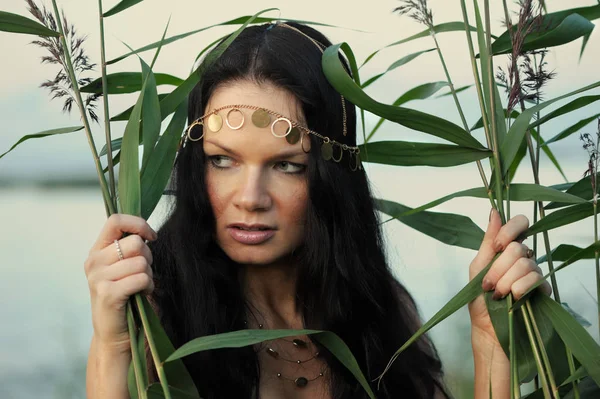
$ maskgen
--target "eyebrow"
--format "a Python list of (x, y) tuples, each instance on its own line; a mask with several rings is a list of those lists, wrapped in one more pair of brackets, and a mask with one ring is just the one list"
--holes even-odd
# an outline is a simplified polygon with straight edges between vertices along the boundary
[[(291, 158), (295, 156), (300, 155), (307, 154), (303, 150), (289, 149), (290, 150), (285, 150), (268, 158), (271, 160), (274, 159)], [(210, 140), (205, 139), (205, 142), (214, 145), (235, 156), (239, 158), (240, 157), (239, 153), (224, 145)]]

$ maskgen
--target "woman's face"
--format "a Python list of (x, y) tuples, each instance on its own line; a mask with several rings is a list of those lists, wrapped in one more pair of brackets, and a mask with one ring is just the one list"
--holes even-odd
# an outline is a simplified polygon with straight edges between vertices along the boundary
[[(203, 148), (206, 155), (206, 177), (208, 193), (216, 219), (216, 239), (219, 245), (232, 260), (242, 264), (272, 264), (285, 259), (303, 242), (305, 219), (308, 197), (306, 171), (309, 157), (301, 148), (301, 142), (291, 145), (283, 138), (272, 136), (270, 125), (263, 128), (255, 127), (251, 120), (253, 110), (241, 108), (245, 120), (242, 129), (232, 131), (223, 120), (222, 128), (216, 133), (204, 128)], [(244, 80), (229, 83), (218, 87), (211, 96), (205, 112), (227, 105), (241, 104), (253, 105), (273, 111), (304, 124), (301, 108), (295, 97), (286, 90), (268, 83), (259, 84)], [(241, 115), (235, 111), (230, 114), (231, 125), (235, 127), (241, 122)], [(280, 122), (275, 125), (284, 132), (288, 124)], [(230, 108), (218, 112), (224, 120)], [(256, 224), (263, 225), (256, 231)], [(305, 149), (310, 148), (305, 141)]]

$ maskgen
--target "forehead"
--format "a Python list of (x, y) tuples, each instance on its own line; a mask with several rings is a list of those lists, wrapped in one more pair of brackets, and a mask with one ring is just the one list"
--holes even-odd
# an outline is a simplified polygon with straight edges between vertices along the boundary
[[(249, 105), (267, 109), (275, 112), (301, 124), (305, 124), (300, 102), (290, 91), (268, 82), (258, 83), (246, 80), (225, 83), (217, 87), (211, 96), (204, 111), (206, 113), (224, 106), (235, 105)], [(275, 121), (275, 117), (271, 117), (271, 123), (266, 127), (260, 128), (254, 125), (251, 120), (253, 110), (245, 108), (239, 108), (244, 116), (243, 128), (234, 131), (224, 122), (230, 107), (217, 112), (224, 119), (221, 129), (217, 132), (213, 132), (205, 127), (204, 143), (210, 146), (221, 144), (238, 152), (257, 150), (268, 156), (281, 151), (297, 147), (301, 149), (300, 142), (293, 145), (289, 144), (286, 139), (273, 136), (271, 132), (271, 124)], [(285, 129), (287, 125), (283, 122), (278, 122), (277, 129)], [(239, 125), (239, 119), (232, 123), (232, 125)], [(240, 117), (234, 113), (232, 117)]]

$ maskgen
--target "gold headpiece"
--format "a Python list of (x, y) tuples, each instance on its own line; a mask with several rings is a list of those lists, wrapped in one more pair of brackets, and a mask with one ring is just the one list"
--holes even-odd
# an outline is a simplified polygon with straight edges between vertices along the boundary
[[(266, 127), (271, 124), (271, 132), (275, 137), (285, 137), (289, 144), (295, 144), (300, 140), (303, 151), (308, 152), (304, 148), (304, 135), (311, 134), (323, 140), (321, 147), (321, 155), (324, 160), (331, 160), (340, 163), (346, 150), (349, 154), (350, 170), (363, 169), (359, 155), (360, 151), (358, 147), (341, 143), (315, 132), (288, 118), (273, 111), (253, 105), (237, 105), (222, 106), (200, 117), (189, 126), (186, 133), (186, 140), (199, 141), (204, 135), (204, 129), (199, 137), (193, 138), (191, 132), (195, 126), (206, 126), (211, 132), (217, 132), (221, 129), (223, 122), (223, 117), (217, 112), (230, 108), (225, 117), (225, 122), (230, 129), (237, 130), (243, 126), (245, 119), (244, 115), (240, 109), (244, 108), (254, 110), (251, 120), (256, 127)], [(281, 22), (274, 22), (266, 30), (279, 26), (293, 30), (307, 38), (323, 53), (326, 46), (296, 28)], [(343, 136), (347, 136), (347, 120), (345, 98), (340, 94), (343, 117)], [(241, 114), (242, 118), (238, 124), (233, 126), (228, 117), (235, 111)], [(287, 128), (283, 134), (276, 133), (275, 126), (281, 122), (287, 124)], [(277, 119), (271, 122), (271, 115)], [(339, 155), (336, 156), (336, 149), (339, 149)]]
[[(305, 149), (304, 140), (307, 135), (311, 134), (322, 140), (321, 155), (324, 160), (332, 160), (337, 163), (341, 162), (345, 151), (349, 153), (349, 166), (351, 170), (362, 169), (358, 147), (341, 143), (320, 134), (299, 123), (276, 112), (257, 106), (251, 105), (238, 104), (221, 106), (207, 113), (196, 120), (189, 126), (186, 132), (186, 140), (197, 141), (203, 138), (206, 131), (204, 127), (210, 131), (216, 133), (223, 127), (223, 118), (227, 126), (233, 130), (240, 130), (244, 125), (246, 117), (242, 109), (249, 109), (254, 111), (251, 116), (253, 125), (260, 128), (265, 128), (269, 126), (273, 136), (280, 138), (284, 137), (289, 144), (295, 144), (300, 141), (303, 152), (308, 153), (310, 149)], [(193, 135), (194, 127), (200, 127), (202, 133)], [(234, 113), (238, 114), (238, 120), (231, 122), (230, 117)], [(224, 119), (218, 112), (228, 109)], [(284, 124), (285, 130), (275, 128), (280, 123)], [(271, 116), (276, 117), (273, 121)]]

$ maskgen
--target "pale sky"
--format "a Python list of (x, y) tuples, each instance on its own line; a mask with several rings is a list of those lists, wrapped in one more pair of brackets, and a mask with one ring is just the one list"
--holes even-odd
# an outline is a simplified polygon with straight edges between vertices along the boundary
[[(168, 36), (189, 31), (271, 7), (279, 7), (281, 17), (316, 21), (367, 32), (363, 33), (346, 29), (321, 28), (334, 44), (345, 40), (353, 47), (359, 63), (371, 52), (387, 44), (423, 30), (422, 26), (405, 17), (399, 17), (391, 12), (400, 2), (392, 0), (369, 2), (353, 2), (337, 0), (273, 1), (240, 1), (206, 2), (183, 0), (146, 0), (142, 3), (106, 20), (107, 58), (111, 59), (128, 51), (121, 41), (135, 48), (159, 40), (167, 21), (172, 16)], [(3, 56), (0, 66), (0, 119), (2, 123), (0, 138), (0, 154), (6, 150), (23, 135), (50, 129), (80, 124), (75, 111), (70, 116), (62, 113), (62, 102), (50, 99), (46, 91), (38, 88), (41, 82), (53, 76), (56, 71), (52, 66), (39, 64), (40, 57), (46, 53), (38, 47), (28, 43), (36, 37), (0, 32), (0, 52)], [(55, 178), (64, 174), (93, 176), (94, 170), (88, 145), (83, 132), (27, 142), (0, 160), (0, 179), (31, 176)], [(598, 76), (600, 33), (594, 32), (581, 65), (577, 63), (580, 41), (560, 48), (548, 58), (550, 65), (559, 75), (546, 90), (549, 98), (593, 82)], [(445, 79), (435, 52), (431, 52), (391, 73), (369, 88), (369, 93), (378, 100), (390, 103), (403, 92), (419, 84)], [(169, 45), (164, 48), (155, 67), (155, 72), (166, 72), (182, 78), (186, 77), (199, 50), (233, 28), (225, 27), (210, 30)], [(86, 49), (93, 62), (99, 61), (99, 39), (96, 2), (73, 0), (60, 0), (59, 4), (81, 33), (87, 34)], [(472, 77), (467, 55), (464, 32), (441, 34), (439, 40), (456, 86), (471, 83)], [(361, 72), (363, 80), (386, 69), (389, 64), (407, 54), (432, 47), (430, 38), (419, 40), (383, 51)], [(435, 23), (460, 20), (461, 14), (458, 0), (430, 0)], [(460, 122), (451, 100), (447, 99), (412, 103), (407, 105)], [(435, 140), (430, 136), (414, 133), (398, 125), (386, 124), (377, 135), (379, 139)], [(471, 90), (460, 95), (470, 123), (478, 119), (475, 91)], [(111, 114), (115, 115), (136, 101), (132, 95), (111, 96)], [(23, 0), (0, 0), (0, 9), (29, 17)], [(110, 67), (108, 72), (139, 71), (139, 63), (134, 56)], [(574, 135), (572, 140), (566, 140), (555, 147), (555, 151), (569, 157), (580, 144)], [(541, 134), (551, 137), (578, 117), (570, 116), (559, 120)], [(503, 32), (499, 22), (502, 18), (501, 2), (496, 0), (492, 13), (496, 34)], [(549, 11), (564, 9), (565, 1), (548, 0)], [(103, 127), (96, 124), (94, 132), (99, 149), (103, 142)], [(596, 4), (595, 0), (574, 0), (567, 3), (573, 7)], [(599, 109), (598, 105), (592, 105), (578, 113), (582, 118)], [(113, 126), (113, 136), (121, 135), (124, 124), (120, 123)], [(105, 12), (119, 1), (105, 1)], [(151, 61), (152, 51), (142, 55), (147, 61)], [(171, 90), (169, 86), (161, 86), (161, 91)], [(373, 124), (373, 118), (369, 118), (366, 125)], [(99, 69), (92, 76), (99, 76)]]

